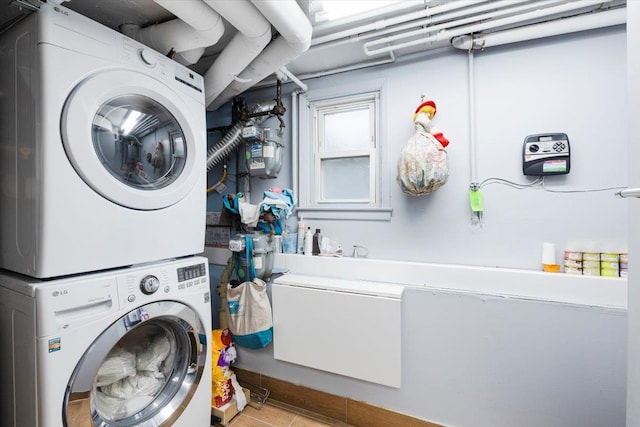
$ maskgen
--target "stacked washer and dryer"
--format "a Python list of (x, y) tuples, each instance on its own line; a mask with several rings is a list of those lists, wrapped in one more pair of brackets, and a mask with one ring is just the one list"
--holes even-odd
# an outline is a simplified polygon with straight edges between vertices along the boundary
[(211, 315), (207, 258), (196, 256), (204, 249), (206, 168), (206, 126), (202, 77), (143, 45), (63, 7), (44, 3), (39, 10), (0, 35), (0, 256), (0, 396), (0, 424), (4, 427), (165, 426), (204, 427), (210, 423), (211, 369), (210, 345)]

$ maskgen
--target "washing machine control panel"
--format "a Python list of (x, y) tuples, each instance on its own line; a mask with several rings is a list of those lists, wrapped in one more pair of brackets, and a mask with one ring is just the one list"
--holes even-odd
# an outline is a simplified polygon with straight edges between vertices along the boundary
[(209, 290), (208, 264), (204, 262), (197, 262), (193, 263), (184, 261), (174, 266), (154, 268), (128, 272), (118, 277), (118, 292), (122, 308), (134, 306), (165, 298), (179, 298), (182, 294), (194, 292), (205, 292)]
[(140, 287), (141, 291), (145, 294), (149, 295), (155, 293), (159, 289), (160, 283), (159, 279), (155, 276), (151, 275), (147, 275), (141, 280)]
[(191, 288), (194, 286), (199, 286), (206, 283), (208, 286), (207, 268), (206, 264), (202, 263), (200, 264), (196, 264), (180, 268), (177, 269), (178, 283), (178, 289), (179, 291)]

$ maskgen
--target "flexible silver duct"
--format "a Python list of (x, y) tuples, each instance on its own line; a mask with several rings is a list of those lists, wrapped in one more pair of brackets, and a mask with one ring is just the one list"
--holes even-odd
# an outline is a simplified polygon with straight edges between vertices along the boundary
[(245, 125), (245, 122), (239, 121), (232, 127), (216, 145), (209, 150), (207, 160), (207, 170), (209, 170), (221, 160), (225, 158), (228, 154), (236, 148), (242, 140), (242, 131)]

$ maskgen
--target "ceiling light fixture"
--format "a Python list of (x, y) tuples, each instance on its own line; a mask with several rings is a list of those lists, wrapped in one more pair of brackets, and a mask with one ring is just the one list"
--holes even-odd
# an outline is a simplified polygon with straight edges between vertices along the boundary
[(314, 4), (314, 9), (318, 11), (315, 14), (315, 23), (322, 22), (353, 16), (376, 9), (400, 2), (402, 0), (379, 0), (373, 1), (351, 0), (318, 0), (313, 2)]
[(134, 110), (131, 110), (128, 115), (122, 126), (122, 131), (123, 135), (128, 135), (129, 133), (137, 123), (138, 119), (141, 115), (142, 113), (138, 111)]

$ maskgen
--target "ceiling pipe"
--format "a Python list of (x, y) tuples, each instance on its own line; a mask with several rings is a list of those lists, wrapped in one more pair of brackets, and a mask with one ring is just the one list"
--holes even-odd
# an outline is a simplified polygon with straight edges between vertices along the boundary
[[(579, 0), (558, 6), (550, 7), (503, 18), (475, 24), (450, 30), (451, 27), (460, 23), (447, 23), (430, 27), (424, 30), (420, 30), (421, 33), (427, 32), (431, 33), (437, 31), (437, 33), (418, 39), (389, 46), (389, 42), (398, 39), (400, 36), (409, 37), (409, 34), (389, 37), (382, 39), (372, 41), (364, 44), (364, 53), (369, 56), (375, 55), (422, 44), (444, 40), (448, 40), (454, 37), (461, 35), (484, 31), (493, 28), (522, 23), (528, 20), (540, 18), (580, 9), (591, 6), (600, 6), (604, 3), (609, 3), (613, 0), (605, 0), (593, 1)], [(378, 45), (383, 43), (387, 46), (372, 50), (368, 49), (373, 45)]]
[(450, 11), (464, 8), (488, 1), (489, 0), (466, 0), (464, 1), (457, 1), (427, 8), (423, 10), (417, 11), (391, 18), (382, 19), (375, 22), (317, 37), (313, 37), (312, 45), (315, 46), (341, 39), (347, 38), (371, 31), (377, 31), (400, 24)]
[(173, 58), (178, 62), (184, 65), (189, 65), (197, 63), (200, 58), (204, 55), (205, 51), (204, 47), (194, 49), (180, 52)]
[[(312, 26), (308, 19), (295, 0), (252, 0), (253, 4), (276, 29), (279, 33), (279, 37), (271, 42), (254, 61), (249, 64), (245, 71), (214, 100), (207, 95), (206, 103), (209, 110), (215, 110), (241, 93), (252, 87), (296, 58), (310, 47), (312, 33)], [(205, 76), (205, 94), (206, 92), (206, 74)]]
[[(218, 99), (223, 91), (229, 87), (243, 70), (260, 54), (271, 39), (271, 25), (259, 11), (247, 0), (237, 1), (217, 0), (204, 0), (207, 5), (217, 12), (234, 26), (238, 31), (216, 59), (204, 76), (205, 98), (205, 104), (209, 105)], [(232, 98), (225, 98), (225, 102)]]
[[(542, 8), (555, 5), (559, 3), (566, 3), (566, 0), (551, 0), (539, 1), (534, 4), (526, 0), (523, 5), (519, 5), (522, 1), (515, 1), (505, 0), (489, 3), (488, 6), (492, 6), (488, 12), (485, 7), (473, 8), (472, 12), (457, 17), (457, 13), (452, 16), (448, 14), (441, 15), (431, 18), (432, 22), (421, 26), (422, 28), (393, 35), (371, 41), (364, 44), (365, 53), (371, 46), (380, 45), (390, 46), (391, 42), (412, 37), (422, 36), (426, 33), (433, 33), (451, 28), (458, 27), (463, 25), (489, 21), (489, 20), (505, 16), (515, 16), (533, 10), (538, 10)], [(487, 13), (475, 14), (480, 12), (485, 12)]]
[(489, 10), (495, 10), (505, 6), (513, 6), (530, 0), (503, 0), (501, 1), (493, 1), (460, 10), (461, 9), (447, 13), (441, 13), (433, 15), (429, 15), (426, 19), (415, 20), (407, 22), (403, 22), (387, 28), (369, 32), (364, 34), (362, 33), (354, 34), (347, 38), (337, 39), (333, 41), (328, 41), (321, 44), (316, 43), (316, 40), (312, 41), (312, 46), (308, 52), (314, 52), (323, 49), (338, 46), (349, 43), (365, 41), (377, 37), (406, 30), (417, 27), (433, 26), (444, 21), (448, 21), (462, 17), (475, 14)]
[(290, 80), (294, 83), (304, 92), (308, 91), (308, 86), (305, 84), (289, 70), (288, 70), (285, 65), (278, 70), (278, 73), (282, 73), (283, 74), (285, 78), (281, 80)]
[(164, 54), (174, 51), (178, 54), (173, 58), (186, 65), (196, 63), (204, 53), (204, 49), (217, 43), (224, 33), (224, 25), (220, 15), (206, 5), (200, 0), (153, 0), (159, 5), (173, 14), (178, 18), (159, 24), (153, 25), (137, 30), (128, 27), (128, 35)]
[(360, 40), (365, 40), (392, 33), (395, 33), (417, 27), (423, 27), (476, 14), (509, 6), (515, 6), (522, 3), (528, 2), (531, 0), (493, 0), (490, 2), (481, 4), (465, 9), (429, 16), (425, 19), (418, 20), (409, 22), (386, 29), (378, 31), (374, 33), (360, 36)]
[(451, 42), (453, 47), (460, 49), (467, 50), (482, 49), (488, 47), (558, 35), (565, 34), (618, 25), (626, 23), (626, 8), (619, 8), (612, 10), (566, 18), (554, 21), (531, 25), (523, 27), (476, 36), (464, 35), (453, 38)]

